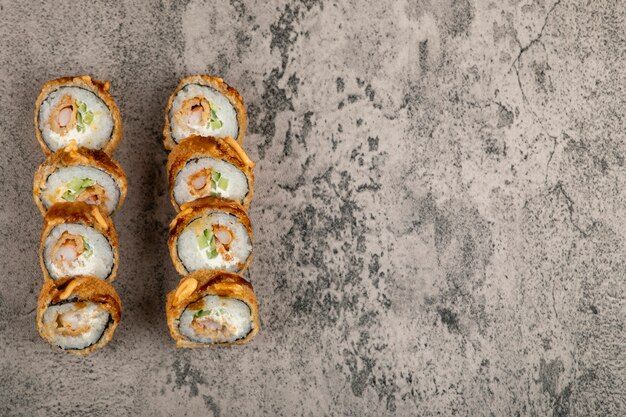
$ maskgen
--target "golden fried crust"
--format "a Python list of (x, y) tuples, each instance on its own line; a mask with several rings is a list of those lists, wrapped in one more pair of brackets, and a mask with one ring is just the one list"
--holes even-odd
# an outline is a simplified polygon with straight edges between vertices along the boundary
[[(44, 284), (39, 296), (37, 310), (37, 324), (38, 330), (42, 338), (46, 339), (44, 330), (43, 317), (46, 310), (50, 304), (56, 304), (65, 299), (77, 298), (77, 301), (89, 301), (98, 303), (106, 310), (110, 313), (113, 323), (109, 325), (98, 342), (82, 350), (63, 350), (66, 352), (81, 356), (86, 355), (106, 345), (112, 338), (116, 328), (121, 318), (122, 309), (121, 305), (121, 301), (115, 289), (109, 284), (95, 277), (89, 276), (78, 276), (62, 278), (56, 281), (46, 281)], [(67, 288), (72, 286), (71, 291), (67, 292)]]
[(106, 105), (109, 109), (111, 113), (114, 125), (110, 140), (106, 144), (102, 151), (108, 154), (112, 153), (118, 145), (121, 139), (122, 133), (122, 125), (120, 113), (118, 108), (109, 92), (110, 82), (93, 79), (88, 75), (67, 77), (57, 79), (46, 82), (43, 86), (36, 101), (34, 113), (34, 120), (36, 137), (45, 155), (47, 156), (53, 153), (44, 140), (39, 127), (39, 114), (40, 106), (50, 94), (60, 87), (71, 86), (81, 87), (90, 91), (97, 95)]
[(59, 168), (63, 167), (78, 166), (92, 166), (108, 173), (116, 182), (120, 191), (120, 197), (116, 209), (120, 209), (126, 197), (127, 189), (127, 178), (121, 166), (107, 154), (103, 151), (84, 148), (76, 148), (71, 145), (52, 154), (40, 165), (35, 174), (33, 188), (33, 197), (42, 215), (45, 215), (46, 210), (41, 199), (41, 193), (44, 189), (47, 178)]
[(61, 203), (56, 203), (49, 209), (44, 218), (44, 224), (40, 241), (39, 254), (41, 268), (44, 275), (44, 281), (54, 281), (47, 270), (44, 260), (44, 244), (45, 240), (55, 226), (59, 224), (68, 223), (80, 223), (95, 229), (106, 237), (112, 247), (114, 258), (112, 271), (105, 281), (112, 282), (115, 280), (119, 264), (118, 236), (110, 217), (105, 214), (96, 206), (81, 202), (63, 202)]
[(165, 112), (165, 121), (163, 133), (164, 137), (164, 147), (169, 151), (173, 150), (176, 144), (171, 135), (170, 119), (169, 115), (171, 107), (175, 98), (179, 91), (183, 89), (186, 85), (193, 84), (197, 84), (210, 87), (227, 97), (235, 109), (237, 114), (238, 130), (238, 137), (236, 138), (241, 146), (243, 143), (247, 127), (247, 115), (243, 99), (236, 89), (231, 87), (220, 78), (206, 75), (195, 75), (183, 78), (178, 85), (170, 97)]
[[(182, 279), (176, 289), (167, 295), (166, 308), (166, 315), (170, 333), (178, 348), (190, 348), (214, 346), (222, 346), (239, 345), (247, 343), (258, 333), (260, 326), (257, 301), (251, 284), (237, 274), (224, 271), (199, 270), (188, 275)], [(230, 343), (212, 344), (199, 343), (188, 340), (179, 332), (179, 318), (188, 305), (207, 295), (215, 295), (237, 299), (243, 301), (250, 307), (254, 325), (250, 333), (244, 338)], [(188, 280), (195, 280), (198, 284), (192, 293), (183, 297), (177, 296), (177, 292), (184, 286), (188, 285)]]
[[(171, 258), (177, 271), (182, 275), (189, 274), (178, 256), (177, 249), (177, 239), (190, 222), (211, 212), (225, 212), (233, 215), (238, 218), (239, 222), (244, 225), (249, 234), (251, 245), (253, 242), (253, 233), (250, 221), (244, 208), (238, 202), (217, 197), (205, 197), (180, 206), (182, 210), (175, 218), (170, 225), (168, 244)], [(252, 259), (252, 251), (243, 266), (238, 272), (243, 273), (248, 267)]]
[(168, 158), (167, 167), (171, 201), (177, 211), (180, 211), (180, 207), (177, 203), (174, 197), (174, 187), (177, 175), (186, 165), (190, 160), (205, 157), (211, 157), (229, 162), (244, 173), (248, 181), (249, 191), (242, 203), (243, 207), (247, 209), (253, 196), (254, 190), (254, 172), (253, 174), (254, 163), (245, 161), (236, 150), (231, 147), (227, 142), (218, 138), (211, 137), (191, 136), (183, 140), (173, 149)]

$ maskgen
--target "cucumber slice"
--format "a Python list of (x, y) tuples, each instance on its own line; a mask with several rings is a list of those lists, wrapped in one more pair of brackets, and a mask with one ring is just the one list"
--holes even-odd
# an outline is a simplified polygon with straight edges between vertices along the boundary
[(68, 189), (75, 193), (81, 188), (84, 181), (85, 180), (78, 178), (76, 178), (72, 180), (67, 184)]
[(193, 316), (194, 319), (199, 318), (204, 316), (209, 315), (213, 312), (212, 311), (211, 309), (207, 310), (206, 311), (201, 309), (202, 310), (197, 311)]

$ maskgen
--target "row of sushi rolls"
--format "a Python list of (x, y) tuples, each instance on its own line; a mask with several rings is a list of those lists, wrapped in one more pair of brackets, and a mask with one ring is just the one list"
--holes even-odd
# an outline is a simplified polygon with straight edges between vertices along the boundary
[[(252, 286), (242, 275), (251, 262), (253, 233), (247, 211), (253, 195), (254, 165), (242, 148), (247, 124), (246, 110), (240, 94), (221, 79), (204, 74), (182, 79), (170, 98), (165, 111), (164, 146), (169, 152), (167, 170), (171, 201), (178, 214), (171, 223), (168, 241), (169, 251), (175, 267), (182, 277), (176, 288), (167, 295), (165, 308), (168, 327), (177, 347), (197, 347), (245, 344), (259, 332), (258, 304)], [(106, 345), (112, 338), (121, 318), (121, 300), (111, 283), (116, 279), (119, 261), (118, 236), (110, 216), (122, 206), (127, 192), (127, 180), (123, 169), (111, 156), (121, 139), (122, 131), (120, 112), (109, 92), (109, 82), (102, 82), (86, 76), (55, 79), (45, 83), (36, 101), (34, 119), (36, 136), (46, 157), (34, 176), (33, 197), (44, 218), (39, 252), (44, 281), (37, 304), (37, 325), (40, 335), (52, 345), (70, 353), (85, 355)]]

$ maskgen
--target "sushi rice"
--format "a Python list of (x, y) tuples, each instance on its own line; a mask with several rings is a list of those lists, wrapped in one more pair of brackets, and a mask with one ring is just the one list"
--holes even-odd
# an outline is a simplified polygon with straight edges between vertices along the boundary
[[(169, 113), (171, 128), (171, 136), (176, 143), (191, 135), (222, 137), (229, 136), (237, 139), (239, 128), (237, 118), (237, 112), (227, 97), (210, 87), (197, 84), (188, 84), (178, 92), (173, 102)], [(197, 97), (205, 98), (215, 112), (218, 120), (222, 123), (220, 127), (210, 123), (204, 126), (191, 126), (186, 123), (180, 123), (174, 115), (181, 109), (185, 101)]]
[(120, 196), (120, 190), (115, 180), (107, 172), (91, 166), (72, 166), (68, 167), (62, 167), (58, 169), (47, 178), (44, 191), (41, 194), (41, 200), (47, 210), (53, 204), (57, 202), (70, 201), (74, 201), (75, 197), (70, 190), (72, 182), (83, 180), (91, 180), (104, 189), (106, 197), (105, 206), (108, 213), (111, 213), (117, 206)]
[[(74, 140), (78, 146), (86, 147), (92, 149), (102, 149), (111, 138), (114, 125), (113, 118), (109, 109), (106, 105), (96, 94), (81, 87), (60, 87), (49, 95), (42, 104), (39, 110), (39, 128), (45, 142), (51, 150), (55, 151), (68, 145)], [(83, 114), (92, 113), (84, 121), (82, 130), (77, 124), (68, 132), (64, 136), (50, 129), (49, 118), (59, 102), (64, 96), (70, 96), (74, 102), (84, 103), (87, 111)]]
[[(68, 223), (55, 226), (44, 241), (44, 250), (43, 255), (45, 265), (52, 279), (55, 280), (65, 276), (88, 275), (94, 276), (100, 279), (104, 280), (108, 278), (112, 271), (114, 266), (114, 254), (110, 243), (106, 237), (91, 227), (75, 223)], [(64, 232), (74, 235), (82, 236), (86, 250), (81, 254), (72, 262), (63, 262), (57, 263), (54, 259), (54, 249), (55, 245)]]
[[(242, 265), (245, 264), (252, 251), (251, 239), (245, 226), (238, 221), (237, 217), (226, 213), (212, 212), (191, 222), (182, 232), (178, 239), (177, 248), (178, 256), (185, 268), (189, 272), (204, 269), (215, 270), (220, 269), (235, 272), (240, 270)], [(210, 230), (216, 225), (226, 226), (234, 235), (234, 240), (231, 242), (229, 252), (233, 259), (226, 260), (223, 255), (219, 253), (211, 255), (211, 247), (202, 247), (199, 241), (205, 230)]]
[(67, 350), (78, 350), (86, 348), (98, 342), (106, 329), (111, 318), (109, 312), (104, 309), (99, 303), (80, 301), (71, 301), (53, 305), (49, 305), (43, 316), (43, 327), (47, 340), (61, 348)]
[(243, 301), (236, 299), (214, 295), (208, 295), (186, 307), (180, 318), (179, 327), (181, 334), (191, 341), (208, 344), (233, 342), (247, 336), (254, 327), (250, 307)]
[(174, 197), (178, 206), (194, 200), (202, 196), (193, 195), (190, 191), (190, 177), (201, 170), (209, 168), (214, 172), (219, 173), (221, 177), (227, 180), (225, 188), (218, 187), (211, 191), (224, 198), (235, 200), (241, 203), (248, 193), (249, 189), (248, 180), (243, 172), (230, 163), (215, 158), (207, 157), (194, 159), (188, 162), (182, 170), (177, 174), (174, 186)]

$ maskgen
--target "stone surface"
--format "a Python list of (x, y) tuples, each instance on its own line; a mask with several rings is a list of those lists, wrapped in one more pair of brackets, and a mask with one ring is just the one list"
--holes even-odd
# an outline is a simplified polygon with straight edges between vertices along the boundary
[[(225, 416), (229, 415), (626, 416), (626, 244), (625, 152), (626, 5), (622, 0), (398, 1), (203, 2), (199, 1), (21, 2), (3, 0), (0, 4), (0, 125), (1, 129), (0, 271), (0, 415)], [(250, 210), (255, 232), (255, 256), (249, 275), (260, 301), (263, 330), (249, 346), (230, 349), (176, 351), (166, 329), (163, 298), (178, 280), (166, 248), (167, 228), (174, 213), (167, 196), (161, 132), (166, 101), (180, 77), (195, 73), (219, 74), (242, 93), (249, 110), (250, 125), (245, 147), (257, 163), (255, 199)], [(114, 219), (120, 233), (121, 263), (116, 287), (123, 300), (124, 318), (110, 346), (82, 360), (53, 350), (35, 332), (35, 303), (42, 279), (37, 257), (41, 218), (31, 198), (32, 175), (43, 158), (34, 136), (32, 109), (40, 86), (48, 79), (82, 72), (110, 81), (124, 120), (124, 138), (115, 155), (127, 171), (130, 184), (127, 202)]]

